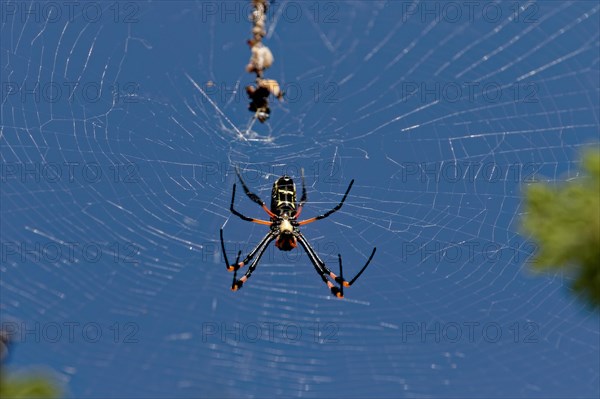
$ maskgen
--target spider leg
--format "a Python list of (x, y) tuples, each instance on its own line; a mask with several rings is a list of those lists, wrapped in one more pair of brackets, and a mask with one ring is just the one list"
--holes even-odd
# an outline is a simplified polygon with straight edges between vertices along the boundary
[(329, 216), (339, 210), (342, 206), (354, 182), (354, 180), (352, 180), (349, 185), (340, 203), (334, 207), (334, 208), (321, 215), (302, 221), (298, 222), (299, 226), (303, 225), (317, 221), (325, 218)]
[(260, 260), (268, 246), (276, 237), (274, 234), (269, 234), (261, 242), (254, 251), (252, 251), (256, 253), (256, 257), (252, 262), (243, 277), (238, 280), (235, 279), (237, 271), (237, 269), (234, 273), (234, 280), (231, 289), (234, 291), (236, 291), (242, 287), (242, 286), (252, 274), (256, 268)]
[(248, 196), (250, 200), (251, 200), (263, 208), (268, 215), (272, 218), (275, 218), (276, 216), (266, 205), (266, 203), (260, 197), (249, 190), (249, 189), (242, 178), (240, 171), (238, 166), (236, 166), (236, 173), (242, 185), (246, 195)]
[[(341, 254), (338, 254), (339, 265), (340, 275), (340, 279), (344, 280), (343, 277), (342, 261)], [(344, 283), (340, 284), (340, 292), (342, 298), (343, 296)]]
[(342, 255), (338, 254), (340, 267), (340, 278), (342, 281), (342, 287), (350, 287), (362, 274), (366, 269), (370, 263), (376, 251), (376, 248), (374, 248), (371, 254), (366, 263), (363, 267), (352, 280), (348, 281), (344, 280), (342, 276), (342, 267), (341, 256)]
[[(233, 280), (232, 285), (232, 289), (234, 285), (236, 280), (237, 280), (237, 270), (239, 269), (234, 269)], [(239, 250), (237, 255), (235, 263), (236, 265), (238, 264), (241, 253), (241, 250)]]
[(251, 218), (244, 215), (234, 209), (234, 202), (236, 190), (236, 184), (233, 185), (232, 197), (230, 207), (230, 211), (235, 215), (239, 217), (243, 220), (259, 224), (271, 226), (272, 222), (258, 219)]
[(339, 277), (337, 276), (328, 269), (323, 261), (319, 257), (303, 235), (299, 231), (296, 235), (298, 240), (308, 255), (315, 269), (322, 279), (327, 285), (333, 295), (342, 299), (343, 295), (340, 289), (327, 279), (328, 276), (341, 284), (342, 284), (343, 280), (338, 281)]
[(267, 233), (267, 234), (251, 252), (246, 256), (242, 262), (238, 262), (239, 260), (239, 256), (234, 264), (229, 264), (225, 249), (225, 246), (223, 236), (223, 229), (221, 229), (220, 232), (221, 246), (223, 255), (226, 265), (228, 271), (236, 271), (245, 265), (252, 260), (262, 245), (264, 245), (267, 240), (273, 236), (272, 232)]
[(296, 217), (297, 219), (302, 211), (304, 205), (307, 200), (307, 195), (303, 167), (301, 170), (302, 191), (302, 195), (300, 201), (298, 205), (298, 209), (295, 215), (295, 219)]

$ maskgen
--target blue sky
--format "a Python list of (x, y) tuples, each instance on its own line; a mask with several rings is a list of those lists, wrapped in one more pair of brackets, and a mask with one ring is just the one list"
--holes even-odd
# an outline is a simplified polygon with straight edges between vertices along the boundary
[[(247, 2), (179, 2), (59, 3), (2, 2), (1, 203), (2, 262), (1, 323), (17, 335), (10, 366), (46, 365), (66, 384), (72, 397), (328, 397), (597, 397), (599, 393), (599, 316), (571, 295), (569, 275), (533, 275), (526, 262), (536, 247), (519, 234), (523, 186), (536, 180), (557, 181), (577, 177), (580, 150), (598, 141), (598, 11), (597, 2), (425, 3), (399, 2), (277, 2), (269, 11), (267, 43), (276, 60), (265, 76), (278, 80), (288, 95), (282, 103), (273, 100), (271, 121), (248, 128), (251, 119), (244, 88), (254, 80), (244, 70), (249, 58)], [(376, 245), (374, 262), (342, 301), (332, 298), (302, 251), (283, 253), (271, 247), (243, 289), (233, 294), (220, 252), (219, 229), (223, 224), (228, 256), (250, 251), (266, 233), (265, 227), (230, 216), (229, 207), (236, 163), (250, 187), (267, 201), (273, 180), (286, 173), (297, 179), (304, 168), (309, 200), (302, 216), (311, 217), (336, 206), (351, 179), (356, 181), (342, 209), (330, 218), (305, 226), (302, 231), (333, 270), (341, 252), (346, 276), (356, 273)], [(239, 189), (235, 206), (246, 215), (267, 218)]]

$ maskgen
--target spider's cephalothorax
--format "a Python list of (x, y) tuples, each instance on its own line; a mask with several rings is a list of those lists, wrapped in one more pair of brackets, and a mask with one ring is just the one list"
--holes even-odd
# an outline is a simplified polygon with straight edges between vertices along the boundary
[[(299, 203), (296, 202), (296, 188), (292, 179), (286, 175), (281, 177), (273, 184), (271, 202), (271, 209), (267, 208), (265, 202), (257, 195), (251, 192), (243, 180), (237, 167), (236, 172), (246, 194), (251, 200), (261, 206), (270, 217), (270, 221), (256, 219), (245, 216), (234, 209), (234, 203), (236, 188), (234, 183), (230, 209), (232, 213), (246, 221), (270, 226), (270, 230), (257, 246), (246, 257), (243, 261), (239, 262), (241, 251), (239, 251), (234, 265), (228, 263), (223, 237), (223, 228), (220, 232), (221, 245), (228, 271), (234, 271), (232, 290), (236, 290), (242, 287), (255, 269), (261, 257), (270, 243), (274, 240), (277, 248), (284, 251), (289, 251), (297, 247), (298, 241), (308, 255), (310, 260), (318, 274), (327, 285), (333, 295), (343, 298), (343, 288), (351, 286), (365, 270), (374, 256), (376, 249), (375, 247), (366, 263), (357, 275), (351, 281), (346, 281), (343, 277), (341, 255), (338, 255), (340, 272), (339, 277), (330, 271), (314, 250), (300, 231), (298, 227), (327, 217), (341, 208), (355, 180), (351, 181), (340, 203), (329, 211), (321, 215), (301, 221), (297, 220), (307, 199), (304, 176), (302, 171), (302, 195)], [(237, 280), (237, 270), (245, 265), (252, 261), (243, 277)], [(330, 279), (339, 284), (339, 287), (335, 286)]]
[(282, 217), (278, 217), (273, 223), (272, 227), (272, 231), (274, 231), (277, 238), (276, 239), (275, 244), (277, 248), (283, 251), (289, 251), (297, 247), (297, 240), (296, 236), (297, 230), (297, 223), (294, 218), (290, 218), (286, 212)]

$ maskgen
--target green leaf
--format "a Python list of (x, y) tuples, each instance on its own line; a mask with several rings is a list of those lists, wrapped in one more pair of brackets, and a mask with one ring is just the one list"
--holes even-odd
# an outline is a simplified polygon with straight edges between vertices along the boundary
[(533, 183), (525, 189), (525, 213), (522, 219), (522, 230), (536, 242), (538, 249), (532, 261), (533, 269), (539, 271), (563, 271), (574, 278), (573, 289), (593, 306), (600, 307), (600, 151), (596, 148), (585, 152), (581, 163), (583, 169), (581, 177), (559, 184)]
[(31, 374), (26, 375), (12, 376), (8, 377), (5, 375), (0, 376), (0, 397), (4, 399), (28, 399), (32, 398), (41, 399), (53, 399), (61, 397), (61, 392), (57, 385), (54, 384), (50, 378), (43, 375)]

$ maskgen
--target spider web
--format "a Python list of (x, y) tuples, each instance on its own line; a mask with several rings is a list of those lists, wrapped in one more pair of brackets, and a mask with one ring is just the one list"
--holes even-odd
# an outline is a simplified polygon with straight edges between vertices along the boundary
[[(2, 323), (16, 334), (11, 367), (43, 363), (55, 371), (74, 397), (216, 397), (263, 396), (324, 397), (597, 397), (599, 393), (599, 318), (569, 293), (569, 275), (532, 276), (525, 262), (535, 249), (519, 232), (523, 184), (536, 180), (560, 181), (577, 177), (580, 149), (598, 141), (599, 116), (598, 81), (599, 7), (597, 2), (436, 3), (432, 2), (276, 2), (269, 11), (267, 43), (276, 60), (265, 76), (279, 81), (288, 94), (282, 103), (272, 102), (272, 118), (267, 124), (252, 123), (243, 88), (253, 80), (242, 70), (251, 53), (243, 41), (249, 37), (248, 2), (101, 2), (73, 8), (66, 3), (2, 2), (2, 71), (1, 128), (2, 162)], [(303, 232), (333, 271), (337, 271), (337, 253), (342, 254), (346, 278), (356, 274), (375, 245), (378, 250), (370, 267), (341, 301), (332, 297), (301, 250), (285, 253), (270, 248), (243, 289), (233, 294), (220, 251), (218, 229), (223, 226), (230, 261), (240, 249), (245, 256), (265, 234), (267, 228), (233, 218), (229, 211), (235, 165), (241, 165), (246, 183), (267, 202), (273, 180), (286, 173), (297, 179), (305, 171), (309, 198), (302, 217), (312, 217), (335, 206), (352, 178), (356, 181), (342, 209), (330, 218), (303, 227)], [(238, 189), (235, 206), (245, 215), (267, 217)]]

